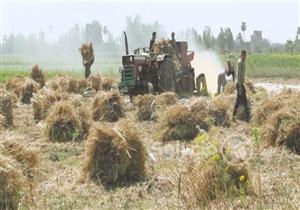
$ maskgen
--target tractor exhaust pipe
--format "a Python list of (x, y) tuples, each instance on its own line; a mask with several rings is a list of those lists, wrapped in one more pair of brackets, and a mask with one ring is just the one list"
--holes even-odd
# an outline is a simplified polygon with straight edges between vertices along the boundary
[(126, 55), (130, 54), (129, 53), (128, 46), (127, 36), (125, 30), (124, 32), (125, 45)]

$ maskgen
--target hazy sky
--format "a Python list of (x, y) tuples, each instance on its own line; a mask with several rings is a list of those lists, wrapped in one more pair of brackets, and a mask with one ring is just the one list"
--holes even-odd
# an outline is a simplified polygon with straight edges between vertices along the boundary
[(144, 22), (151, 22), (158, 21), (163, 24), (168, 33), (172, 31), (178, 32), (182, 29), (193, 27), (199, 31), (203, 30), (205, 26), (210, 25), (216, 37), (221, 27), (230, 27), (235, 35), (240, 31), (240, 25), (243, 20), (247, 23), (246, 39), (249, 39), (251, 33), (255, 30), (262, 30), (264, 37), (269, 39), (273, 42), (284, 42), (288, 39), (294, 37), (300, 21), (299, 12), (300, 8), (299, 1), (295, 0), (289, 1), (268, 1), (248, 0), (232, 1), (219, 0), (217, 1), (195, 2), (195, 0), (172, 3), (165, 0), (164, 3), (158, 1), (138, 3), (131, 2), (123, 3), (127, 0), (120, 0), (112, 2), (108, 1), (100, 3), (92, 2), (78, 3), (68, 3), (67, 0), (44, 3), (40, 3), (36, 1), (20, 1), (0, 0), (3, 7), (1, 11), (2, 23), (2, 34), (22, 32), (26, 34), (30, 32), (37, 32), (42, 29), (46, 32), (49, 39), (53, 40), (58, 35), (65, 32), (76, 23), (83, 27), (86, 22), (94, 20), (98, 20), (104, 25), (108, 26), (109, 30), (115, 35), (119, 35), (125, 26), (125, 17), (137, 14), (141, 16)]

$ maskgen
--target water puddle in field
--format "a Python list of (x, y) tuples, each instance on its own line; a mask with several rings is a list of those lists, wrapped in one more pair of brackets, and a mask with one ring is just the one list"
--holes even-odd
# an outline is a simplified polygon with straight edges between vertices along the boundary
[(261, 87), (265, 89), (269, 92), (274, 92), (276, 93), (281, 91), (285, 89), (300, 90), (300, 84), (282, 84), (278, 83), (262, 82), (257, 82), (259, 83), (255, 83), (256, 88), (257, 87)]

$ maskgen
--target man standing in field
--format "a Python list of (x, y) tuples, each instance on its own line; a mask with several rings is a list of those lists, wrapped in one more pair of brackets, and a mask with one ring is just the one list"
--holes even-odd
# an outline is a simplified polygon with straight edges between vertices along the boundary
[(155, 42), (156, 38), (156, 32), (153, 32), (152, 35), (152, 39), (150, 40), (149, 51), (152, 52), (153, 50), (153, 46)]
[(246, 108), (245, 109), (247, 116), (247, 121), (251, 120), (250, 119), (250, 112), (247, 101), (246, 90), (244, 85), (245, 79), (245, 70), (246, 52), (244, 49), (241, 53), (240, 58), (238, 62), (238, 81), (236, 86), (237, 90), (237, 95), (236, 102), (234, 107), (233, 116), (233, 121), (236, 121), (235, 118), (237, 111), (240, 105), (242, 105)]
[(226, 75), (229, 77), (231, 74), (234, 82), (235, 80), (235, 72), (234, 67), (230, 60), (227, 61)]

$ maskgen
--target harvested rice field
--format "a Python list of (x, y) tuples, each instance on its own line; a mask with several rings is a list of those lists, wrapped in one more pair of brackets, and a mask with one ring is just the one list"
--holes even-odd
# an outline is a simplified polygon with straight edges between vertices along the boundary
[(6, 81), (1, 87), (0, 106), (0, 209), (300, 209), (300, 92), (295, 89), (283, 89), (279, 91), (269, 91), (249, 80), (246, 88), (251, 106), (252, 117), (249, 123), (243, 121), (243, 117), (238, 115), (236, 123), (231, 119), (236, 93), (229, 84), (223, 93), (217, 96), (181, 98), (172, 93), (138, 96), (131, 99), (127, 96), (119, 93), (114, 81), (96, 75), (86, 80), (82, 80), (62, 75), (46, 80), (37, 65), (32, 70), (31, 78), (15, 77)]

